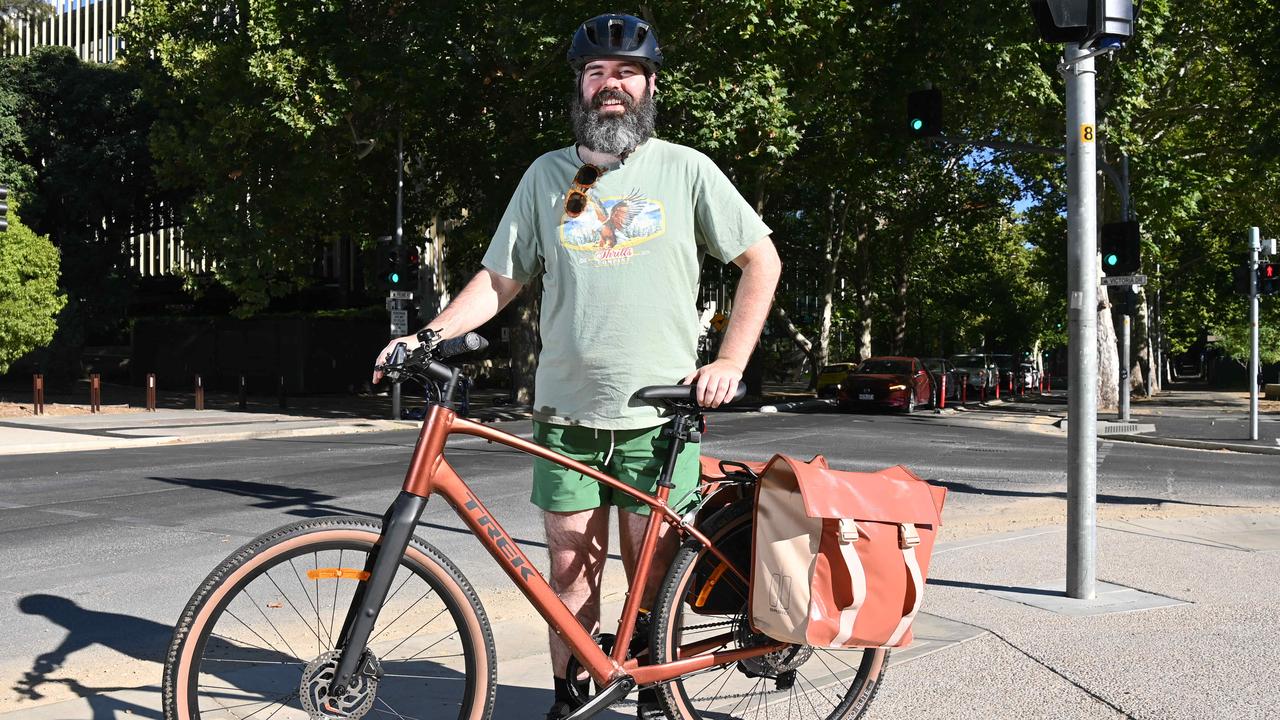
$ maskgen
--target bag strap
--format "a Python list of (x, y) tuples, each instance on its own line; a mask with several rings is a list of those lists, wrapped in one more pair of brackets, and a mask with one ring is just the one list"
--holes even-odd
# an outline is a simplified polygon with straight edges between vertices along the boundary
[(920, 543), (919, 535), (914, 525), (910, 523), (899, 524), (899, 534), (900, 548), (904, 558), (910, 580), (910, 590), (912, 595), (910, 611), (904, 615), (884, 646), (896, 646), (909, 629), (922, 604), (923, 588), (923, 578), (917, 558), (915, 549)]
[(836, 566), (843, 570), (850, 587), (852, 598), (848, 605), (839, 608), (839, 631), (829, 644), (833, 647), (843, 647), (846, 641), (852, 636), (856, 618), (867, 596), (866, 578), (862, 563), (854, 544), (860, 540), (860, 531), (854, 519), (838, 519), (839, 531), (837, 541), (842, 562), (830, 562), (834, 576)]

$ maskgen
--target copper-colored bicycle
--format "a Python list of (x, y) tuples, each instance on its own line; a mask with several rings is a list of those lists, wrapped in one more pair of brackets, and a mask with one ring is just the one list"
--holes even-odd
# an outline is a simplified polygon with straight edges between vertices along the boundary
[[(704, 478), (694, 508), (680, 516), (671, 510), (686, 499), (671, 497), (671, 476), (681, 445), (700, 440), (701, 411), (687, 386), (645, 387), (636, 398), (665, 406), (671, 416), (665, 431), (672, 441), (653, 496), (524, 439), (459, 417), (451, 403), (461, 372), (440, 361), (484, 343), (475, 334), (405, 352), (402, 345), (382, 369), (393, 379), (415, 377), (444, 383), (445, 397), (425, 418), (402, 489), (380, 522), (357, 517), (327, 517), (291, 524), (263, 534), (231, 554), (200, 586), (180, 617), (166, 660), (163, 685), (165, 717), (170, 719), (399, 718), (490, 719), (497, 693), (495, 644), (480, 598), (455, 564), (414, 531), (430, 496), (447, 502), (544, 620), (555, 629), (574, 654), (574, 670), (591, 676), (596, 689), (571, 716), (576, 720), (594, 716), (640, 687), (654, 687), (663, 710), (674, 720), (737, 718), (856, 718), (870, 703), (886, 665), (887, 649), (841, 650), (780, 643), (753, 631), (747, 610), (754, 473), (745, 464), (704, 462)], [(646, 504), (652, 511), (635, 571), (612, 643), (583, 629), (515, 541), (446, 460), (446, 440), (456, 434), (476, 436), (570, 468)], [(662, 522), (671, 525), (683, 539), (641, 634), (637, 637), (641, 592), (654, 568), (650, 561)]]

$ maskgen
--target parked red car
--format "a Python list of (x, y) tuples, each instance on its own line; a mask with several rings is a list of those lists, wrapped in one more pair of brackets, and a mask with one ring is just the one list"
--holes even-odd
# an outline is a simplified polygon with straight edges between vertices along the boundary
[(931, 403), (933, 384), (931, 377), (919, 359), (911, 357), (897, 357), (887, 356), (867, 358), (843, 382), (837, 394), (838, 403), (842, 408), (871, 407), (880, 407), (896, 409), (910, 413), (920, 406)]

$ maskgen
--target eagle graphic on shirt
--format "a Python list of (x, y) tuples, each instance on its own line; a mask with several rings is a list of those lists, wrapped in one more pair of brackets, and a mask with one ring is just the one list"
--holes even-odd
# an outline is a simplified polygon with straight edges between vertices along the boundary
[(638, 191), (634, 190), (624, 196), (598, 197), (588, 191), (586, 209), (576, 217), (563, 216), (560, 228), (560, 243), (569, 250), (590, 255), (593, 260), (603, 263), (615, 264), (635, 255), (634, 247), (664, 234), (666, 222), (665, 209), (661, 203), (646, 197)]

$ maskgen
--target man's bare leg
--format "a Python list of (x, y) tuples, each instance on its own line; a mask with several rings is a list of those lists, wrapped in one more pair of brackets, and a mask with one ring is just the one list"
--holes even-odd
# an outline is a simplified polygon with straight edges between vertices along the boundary
[[(551, 563), (550, 585), (587, 631), (594, 633), (600, 629), (600, 589), (608, 548), (609, 508), (603, 507), (590, 510), (568, 513), (544, 512), (544, 524)], [(571, 652), (554, 631), (549, 631), (549, 639), (554, 677), (564, 679)]]
[[(677, 537), (670, 525), (663, 523), (660, 527), (657, 546), (655, 550), (647, 583), (642, 595), (642, 607), (647, 610), (652, 610), (653, 601), (678, 548)], [(649, 518), (647, 515), (640, 515), (624, 510), (619, 510), (619, 535), (622, 557), (628, 583), (632, 580), (638, 561), (638, 554), (641, 549)]]

